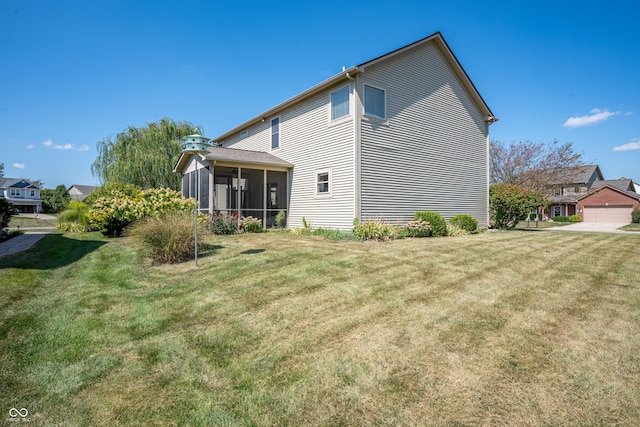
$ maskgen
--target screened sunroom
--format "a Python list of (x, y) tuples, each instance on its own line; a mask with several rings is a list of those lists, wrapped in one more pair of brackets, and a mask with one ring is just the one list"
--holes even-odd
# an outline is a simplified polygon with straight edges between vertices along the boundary
[(243, 217), (251, 216), (261, 220), (265, 229), (276, 225), (276, 216), (282, 211), (288, 218), (289, 198), (289, 172), (293, 165), (267, 153), (218, 147), (209, 147), (208, 152), (199, 154), (183, 153), (174, 170), (182, 174), (182, 193), (184, 197), (191, 197), (197, 200), (201, 212), (205, 213)]

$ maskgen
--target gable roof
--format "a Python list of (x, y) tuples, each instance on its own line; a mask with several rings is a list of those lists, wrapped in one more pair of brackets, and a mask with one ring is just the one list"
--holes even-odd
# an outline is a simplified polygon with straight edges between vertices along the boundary
[(594, 182), (591, 188), (596, 189), (606, 185), (616, 188), (623, 191), (630, 192), (635, 192), (635, 188), (632, 180), (627, 178), (620, 178), (616, 180), (602, 180)]
[(309, 89), (289, 99), (237, 126), (217, 137), (211, 141), (221, 141), (253, 125), (278, 114), (282, 111), (307, 99), (319, 93), (336, 84), (349, 81), (358, 73), (364, 72), (365, 68), (428, 42), (434, 42), (453, 71), (467, 91), (481, 112), (488, 117), (487, 122), (492, 123), (498, 120), (485, 102), (451, 50), (439, 31), (433, 34), (415, 42), (390, 52), (356, 66), (352, 66)]
[[(213, 146), (208, 148), (204, 158), (211, 161), (224, 161), (228, 162), (250, 164), (266, 166), (273, 166), (287, 168), (292, 168), (293, 164), (285, 161), (271, 154), (263, 152), (230, 148), (225, 148), (218, 146)], [(192, 153), (183, 152), (174, 168), (174, 172), (181, 171), (186, 165), (186, 163)]]
[(594, 164), (595, 165), (585, 165), (567, 168), (558, 171), (556, 177), (548, 183), (551, 185), (558, 184), (587, 184), (595, 172), (600, 180), (603, 180), (603, 176), (599, 168), (599, 166)]
[(95, 186), (83, 185), (79, 185), (73, 184), (66, 190), (69, 191), (73, 188), (77, 189), (81, 194), (87, 194), (87, 195), (93, 192), (97, 187)]
[(579, 198), (578, 201), (582, 200), (591, 196), (605, 189), (609, 189), (616, 192), (620, 193), (626, 196), (640, 201), (640, 194), (630, 191), (625, 191), (618, 188), (612, 185), (607, 184), (593, 190), (589, 192), (585, 195)]
[(20, 179), (10, 178), (0, 178), (0, 188), (28, 188), (39, 189), (39, 187), (35, 185), (30, 183), (26, 180), (21, 178)]

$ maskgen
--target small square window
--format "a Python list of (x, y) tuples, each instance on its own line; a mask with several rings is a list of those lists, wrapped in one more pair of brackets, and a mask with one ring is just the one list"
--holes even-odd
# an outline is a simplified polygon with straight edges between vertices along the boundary
[(349, 115), (349, 86), (346, 86), (336, 91), (331, 93), (331, 120), (335, 120), (342, 117)]
[(366, 115), (374, 116), (379, 118), (386, 119), (386, 94), (384, 90), (370, 86), (364, 84), (364, 111)]

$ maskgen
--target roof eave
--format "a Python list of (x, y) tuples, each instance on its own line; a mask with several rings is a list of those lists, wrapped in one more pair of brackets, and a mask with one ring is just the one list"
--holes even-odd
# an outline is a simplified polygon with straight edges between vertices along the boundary
[(347, 80), (360, 72), (357, 66), (352, 66), (309, 89), (291, 98), (239, 125), (227, 132), (211, 140), (217, 142), (222, 141), (243, 130), (278, 114), (287, 108), (321, 92), (327, 88)]
[(407, 51), (428, 42), (433, 42), (439, 49), (447, 62), (472, 98), (475, 103), (485, 117), (485, 122), (491, 124), (499, 120), (494, 114), (484, 100), (468, 75), (449, 46), (440, 32), (438, 31), (420, 40), (368, 61), (357, 66), (363, 73), (368, 67), (374, 64)]

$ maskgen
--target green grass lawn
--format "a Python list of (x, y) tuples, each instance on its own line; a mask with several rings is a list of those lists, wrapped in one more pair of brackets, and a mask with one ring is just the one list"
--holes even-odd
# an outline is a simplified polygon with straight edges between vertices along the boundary
[[(33, 216), (12, 216), (9, 224), (9, 228), (18, 228), (16, 227), (24, 228), (47, 227), (56, 227), (57, 223), (57, 218), (52, 219), (36, 218)], [(46, 214), (49, 216), (51, 214)]]
[(98, 234), (49, 234), (27, 253), (0, 260), (0, 407), (6, 418), (9, 408), (27, 408), (34, 425), (512, 425), (637, 425), (640, 411), (640, 235), (588, 233), (536, 233), (515, 231), (446, 238), (407, 239), (384, 243), (333, 241), (315, 236), (272, 233), (211, 238), (212, 250), (201, 255), (198, 268), (193, 262), (157, 267), (140, 258), (125, 239), (106, 240)]
[(632, 223), (620, 228), (620, 230), (629, 231), (640, 231), (640, 223)]

